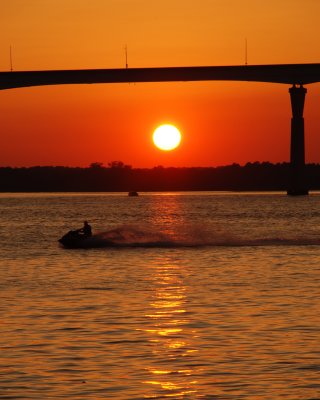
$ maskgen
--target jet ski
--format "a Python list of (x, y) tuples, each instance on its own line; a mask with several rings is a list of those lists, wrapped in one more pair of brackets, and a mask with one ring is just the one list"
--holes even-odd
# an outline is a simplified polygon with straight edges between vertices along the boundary
[(87, 236), (83, 234), (76, 230), (71, 230), (59, 239), (58, 242), (67, 248), (87, 248), (102, 247), (113, 246), (112, 241), (104, 239), (98, 235)]

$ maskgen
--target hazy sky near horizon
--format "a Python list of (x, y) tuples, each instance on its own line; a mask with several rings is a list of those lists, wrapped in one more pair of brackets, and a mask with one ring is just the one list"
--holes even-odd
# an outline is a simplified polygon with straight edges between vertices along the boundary
[[(229, 164), (233, 162), (262, 161), (280, 162), (289, 160), (291, 110), (288, 91), (289, 85), (237, 82), (187, 82), (179, 83), (72, 85), (28, 88), (0, 91), (0, 166), (64, 165), (85, 166), (93, 162), (108, 163), (115, 160), (120, 160), (135, 167), (170, 166), (212, 166)], [(13, 70), (33, 70), (125, 67), (125, 46), (127, 46), (129, 67), (216, 65), (243, 65), (245, 61), (245, 42), (247, 39), (247, 64), (320, 63), (319, 34), (320, 0), (160, 0), (0, 0), (0, 24), (2, 28), (0, 38), (0, 71), (10, 71), (10, 45), (12, 50)], [(306, 162), (320, 162), (320, 84), (308, 85), (305, 108)], [(151, 139), (153, 131), (160, 123), (176, 124), (183, 136), (181, 147), (167, 154), (155, 148)]]

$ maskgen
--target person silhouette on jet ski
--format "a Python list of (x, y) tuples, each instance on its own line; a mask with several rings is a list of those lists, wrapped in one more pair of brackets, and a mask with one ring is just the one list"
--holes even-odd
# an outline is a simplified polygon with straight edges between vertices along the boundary
[(82, 235), (85, 237), (89, 237), (92, 236), (92, 229), (88, 222), (86, 221), (84, 221), (84, 226), (76, 232), (83, 234)]

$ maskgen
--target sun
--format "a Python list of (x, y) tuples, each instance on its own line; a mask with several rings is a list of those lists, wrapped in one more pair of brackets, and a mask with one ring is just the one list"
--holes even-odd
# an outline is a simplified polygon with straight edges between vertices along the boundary
[(165, 151), (169, 151), (173, 150), (177, 147), (178, 147), (181, 141), (181, 134), (179, 130), (174, 125), (168, 124), (163, 124), (156, 128), (153, 134), (153, 141), (156, 147), (160, 149)]

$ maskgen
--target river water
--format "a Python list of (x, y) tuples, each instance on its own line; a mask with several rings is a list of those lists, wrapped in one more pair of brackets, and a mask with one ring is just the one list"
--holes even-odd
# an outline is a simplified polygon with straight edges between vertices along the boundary
[[(124, 193), (60, 194), (0, 194), (0, 309), (1, 313), (0, 352), (0, 399), (253, 399), (320, 399), (320, 195), (315, 193), (305, 197), (291, 198), (282, 193), (207, 193), (141, 193), (139, 197), (129, 197)], [(81, 227), (84, 218), (90, 222), (94, 231), (106, 234), (115, 228), (122, 238), (121, 246), (89, 249), (63, 249), (56, 240), (70, 229)]]

